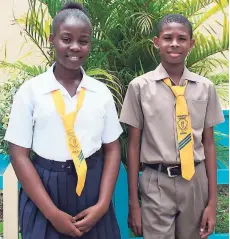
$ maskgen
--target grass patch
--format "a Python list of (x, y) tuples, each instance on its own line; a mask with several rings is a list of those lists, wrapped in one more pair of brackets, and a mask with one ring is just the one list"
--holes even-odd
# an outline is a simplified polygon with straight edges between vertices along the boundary
[(0, 235), (3, 234), (3, 222), (0, 222)]
[(229, 231), (229, 189), (228, 185), (218, 185), (218, 189), (217, 194), (218, 198), (217, 207), (216, 228), (216, 230), (215, 228), (216, 233), (228, 233)]

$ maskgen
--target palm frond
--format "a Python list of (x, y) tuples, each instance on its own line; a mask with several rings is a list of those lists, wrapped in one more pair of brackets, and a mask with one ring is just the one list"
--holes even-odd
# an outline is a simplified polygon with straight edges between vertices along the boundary
[(190, 20), (193, 24), (193, 29), (194, 31), (201, 25), (207, 21), (207, 19), (208, 19), (218, 12), (221, 11), (222, 11), (222, 7), (224, 8), (228, 6), (228, 4), (227, 0), (222, 0), (219, 2), (215, 2), (211, 4), (213, 5), (205, 8), (204, 8), (202, 12), (199, 12), (191, 17), (190, 16)]
[(32, 0), (30, 0), (29, 10), (27, 14), (26, 19), (25, 29), (24, 31), (25, 33), (39, 49), (47, 60), (47, 61), (51, 61), (49, 55), (47, 51), (50, 47), (49, 39), (50, 33), (51, 22), (52, 20), (48, 14), (47, 11), (47, 7), (44, 7), (43, 3), (36, 4), (36, 1)]
[(21, 74), (27, 75), (29, 77), (34, 77), (46, 71), (47, 69), (46, 67), (40, 66), (34, 66), (36, 65), (30, 66), (20, 61), (16, 61), (15, 63), (12, 63), (4, 61), (0, 61), (0, 68), (5, 69), (9, 72), (11, 73), (12, 71), (14, 72), (16, 71), (20, 73)]
[(191, 71), (196, 73), (205, 77), (207, 77), (211, 74), (216, 71), (217, 68), (221, 68), (224, 73), (228, 68), (228, 60), (226, 59), (221, 59), (217, 57), (213, 56), (209, 57), (199, 61), (188, 68), (191, 70)]
[[(49, 13), (51, 16), (53, 18), (61, 8), (62, 4), (63, 6), (65, 1), (66, 2), (65, 0), (61, 1), (63, 0), (38, 0), (42, 3), (46, 5), (47, 5)], [(38, 2), (35, 0), (30, 0), (30, 2)]]
[(225, 14), (224, 19), (223, 28), (222, 43), (223, 47), (228, 48), (229, 46), (229, 23), (228, 18)]
[(184, 4), (184, 0), (163, 0), (161, 1), (151, 1), (149, 8), (150, 12), (155, 15), (159, 17), (160, 18), (162, 18), (164, 15), (172, 13), (177, 13), (181, 12), (183, 8), (182, 7), (183, 2)]
[(219, 97), (222, 105), (227, 108), (228, 108), (229, 104), (229, 76), (228, 72), (223, 72), (225, 73), (220, 73), (208, 76), (208, 77), (215, 85), (216, 90)]
[(224, 83), (226, 84), (222, 83), (224, 84), (218, 85), (215, 87), (218, 95), (220, 99), (221, 103), (224, 108), (228, 108), (229, 106), (229, 83)]
[[(184, 10), (184, 12), (183, 12), (186, 17), (190, 18), (192, 18), (197, 15), (200, 10), (208, 6), (212, 3), (213, 3), (213, 0), (186, 0), (186, 2), (185, 0), (183, 4)], [(193, 19), (189, 19), (191, 20)]]
[(88, 75), (94, 77), (100, 81), (106, 84), (109, 89), (110, 89), (112, 93), (118, 109), (120, 110), (122, 106), (123, 100), (123, 95), (124, 89), (122, 86), (121, 82), (113, 75), (109, 73), (104, 70), (100, 69), (89, 69), (86, 71)]
[(229, 74), (228, 72), (224, 72), (222, 73), (215, 74), (213, 75), (209, 75), (208, 78), (216, 85), (221, 85), (227, 83), (229, 83)]
[(25, 37), (28, 42), (28, 40), (32, 42), (33, 42), (38, 49), (49, 63), (50, 62), (52, 61), (52, 54), (50, 54), (50, 46), (49, 39), (51, 23), (52, 20), (47, 11), (47, 7), (43, 4), (40, 2), (36, 0), (28, 0), (29, 6), (29, 8), (28, 13), (19, 18), (14, 18), (14, 22), (19, 25), (22, 29), (22, 33)]
[(136, 24), (137, 30), (139, 30), (141, 34), (147, 35), (151, 33), (153, 30), (153, 21), (154, 17), (151, 13), (145, 12), (138, 12), (133, 14), (132, 13), (131, 18), (135, 19), (134, 20), (134, 24)]
[[(196, 41), (195, 47), (191, 52), (187, 59), (187, 66), (190, 67), (195, 64), (214, 54), (226, 51), (230, 47), (228, 46), (229, 42), (229, 39), (224, 36), (228, 34), (228, 32), (224, 33), (223, 39), (221, 40), (218, 39), (211, 35), (209, 37), (205, 37), (202, 33), (198, 32), (194, 37)], [(228, 31), (227, 27), (226, 30), (227, 31)]]

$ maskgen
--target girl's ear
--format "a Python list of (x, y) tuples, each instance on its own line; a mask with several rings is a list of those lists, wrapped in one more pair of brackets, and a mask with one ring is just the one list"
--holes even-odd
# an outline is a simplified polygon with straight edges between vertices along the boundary
[(54, 44), (54, 35), (52, 34), (50, 34), (49, 39), (50, 45), (53, 46)]
[(154, 37), (153, 40), (154, 47), (157, 49), (159, 49), (159, 38), (158, 37)]

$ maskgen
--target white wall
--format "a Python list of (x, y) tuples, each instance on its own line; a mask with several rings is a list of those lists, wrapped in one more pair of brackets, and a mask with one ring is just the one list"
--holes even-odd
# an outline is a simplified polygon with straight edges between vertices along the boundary
[[(32, 51), (32, 55), (22, 60), (26, 63), (33, 64), (39, 64), (42, 62), (42, 58), (38, 51), (35, 48), (33, 44), (25, 44), (23, 48), (21, 49), (22, 46), (25, 41), (24, 37), (20, 33), (21, 29), (20, 26), (13, 24), (14, 16), (17, 18), (21, 17), (27, 12), (28, 8), (28, 0), (0, 0), (0, 36), (1, 34), (0, 41), (0, 60), (4, 60), (4, 52), (5, 44), (7, 44), (7, 61), (12, 62), (16, 61), (18, 59), (23, 56), (30, 51)], [(6, 80), (8, 75), (0, 69), (0, 81)]]

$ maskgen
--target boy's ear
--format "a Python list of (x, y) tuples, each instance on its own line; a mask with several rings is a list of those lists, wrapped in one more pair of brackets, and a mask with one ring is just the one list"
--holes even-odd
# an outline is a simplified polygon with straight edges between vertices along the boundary
[(153, 39), (153, 43), (155, 48), (158, 49), (159, 49), (159, 38), (155, 36)]
[(191, 39), (190, 44), (190, 52), (192, 50), (195, 44), (195, 39)]

